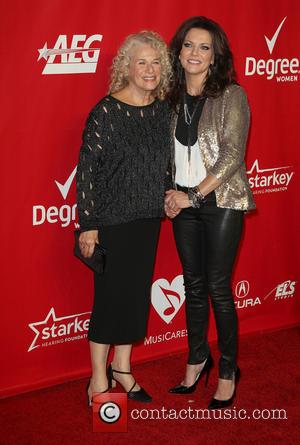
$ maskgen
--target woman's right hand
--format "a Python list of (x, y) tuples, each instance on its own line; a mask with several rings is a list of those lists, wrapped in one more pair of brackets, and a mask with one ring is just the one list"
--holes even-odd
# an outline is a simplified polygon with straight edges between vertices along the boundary
[(181, 209), (180, 208), (176, 208), (172, 209), (167, 205), (165, 204), (164, 208), (165, 212), (166, 215), (171, 219), (175, 218), (181, 211)]
[(82, 232), (79, 237), (79, 246), (82, 254), (85, 258), (90, 257), (92, 256), (94, 251), (95, 245), (96, 243), (99, 244), (99, 241), (98, 230), (90, 230), (88, 231)]

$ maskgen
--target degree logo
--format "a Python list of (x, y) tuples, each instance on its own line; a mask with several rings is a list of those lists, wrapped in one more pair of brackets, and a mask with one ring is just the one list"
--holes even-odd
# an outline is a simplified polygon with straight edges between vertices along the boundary
[[(47, 222), (51, 224), (59, 223), (63, 227), (67, 227), (73, 222), (75, 227), (78, 228), (78, 223), (76, 222), (77, 214), (77, 204), (75, 203), (70, 205), (69, 203), (65, 202), (60, 206), (56, 201), (56, 205), (46, 206), (43, 204), (37, 204), (33, 205), (32, 212), (32, 222), (33, 226), (38, 226), (43, 224)], [(56, 180), (54, 181), (64, 201), (66, 201), (77, 171), (77, 165), (73, 170), (66, 179), (65, 178), (63, 183)]]
[[(245, 63), (245, 76), (250, 76), (257, 75), (262, 77), (266, 77), (267, 80), (271, 80), (275, 78), (277, 82), (294, 82), (298, 81), (298, 75), (300, 71), (300, 61), (298, 57), (288, 58), (271, 58), (266, 59), (264, 58), (258, 59), (252, 56), (247, 56)], [(272, 56), (273, 50), (275, 49), (275, 45), (278, 40), (281, 31), (286, 21), (287, 17), (284, 17), (269, 39), (265, 34), (264, 36), (269, 54)]]
[(270, 40), (266, 35), (264, 36), (270, 53), (271, 55), (273, 50), (277, 39), (280, 31), (287, 17), (285, 17), (280, 24), (276, 30), (274, 34)]

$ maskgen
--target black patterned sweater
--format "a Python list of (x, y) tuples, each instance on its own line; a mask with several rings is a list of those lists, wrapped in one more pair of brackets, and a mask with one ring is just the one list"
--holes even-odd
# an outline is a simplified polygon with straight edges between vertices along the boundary
[(159, 217), (164, 216), (164, 200), (165, 190), (171, 186), (171, 176), (168, 170), (170, 154), (170, 112), (167, 103), (158, 99), (146, 106), (131, 106), (108, 95), (101, 100), (93, 109), (89, 115), (83, 134), (83, 140), (80, 152), (76, 178), (77, 192), (77, 203), (80, 227), (82, 231), (97, 229), (105, 225), (113, 225), (132, 221), (137, 219)]

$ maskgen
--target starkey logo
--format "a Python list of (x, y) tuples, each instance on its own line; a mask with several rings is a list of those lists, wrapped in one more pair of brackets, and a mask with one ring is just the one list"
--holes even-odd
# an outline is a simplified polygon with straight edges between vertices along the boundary
[[(298, 81), (298, 75), (300, 72), (300, 61), (298, 57), (289, 58), (285, 57), (274, 58), (272, 57), (267, 59), (263, 58), (258, 59), (252, 56), (246, 57), (245, 70), (245, 76), (251, 76), (256, 75), (264, 77), (268, 80), (276, 79), (277, 82), (293, 82)], [(269, 54), (272, 56), (276, 43), (278, 40), (287, 18), (286, 15), (277, 27), (274, 33), (268, 37), (264, 35), (265, 40)]]
[(253, 163), (251, 167), (247, 172), (250, 186), (254, 194), (260, 194), (287, 191), (295, 172), (292, 170), (293, 166), (283, 166), (263, 168), (260, 167), (258, 159), (256, 159)]
[(52, 307), (44, 320), (29, 323), (28, 327), (32, 330), (35, 335), (28, 349), (29, 352), (40, 347), (42, 348), (80, 340), (87, 338), (87, 334), (89, 327), (89, 321), (91, 312), (87, 312), (64, 316), (58, 317), (56, 316), (55, 309)]
[[(70, 40), (67, 35), (59, 35), (53, 47), (49, 49), (47, 41), (42, 48), (38, 49), (39, 55), (37, 60), (39, 61), (43, 59), (47, 61), (42, 72), (43, 75), (89, 73), (95, 73), (100, 53), (100, 49), (99, 45), (102, 41), (102, 34), (95, 34), (88, 37), (85, 35), (79, 35), (75, 34)], [(70, 46), (68, 46), (68, 39), (70, 42)], [(96, 41), (97, 47), (94, 46)]]

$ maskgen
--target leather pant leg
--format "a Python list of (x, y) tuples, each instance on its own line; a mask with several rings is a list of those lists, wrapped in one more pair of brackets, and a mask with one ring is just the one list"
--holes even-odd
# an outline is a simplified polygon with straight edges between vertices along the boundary
[(208, 356), (209, 348), (207, 341), (207, 331), (209, 310), (208, 293), (210, 296), (216, 322), (218, 337), (218, 344), (221, 355), (219, 363), (219, 378), (231, 379), (236, 368), (237, 344), (237, 317), (231, 289), (231, 276), (243, 225), (243, 212), (235, 210), (218, 208), (214, 200), (210, 200), (199, 209), (188, 208), (183, 210), (173, 221), (174, 234), (180, 258), (182, 262), (186, 295), (186, 312), (189, 347), (189, 356), (188, 363), (192, 364), (199, 363)]
[(182, 264), (186, 299), (185, 303), (186, 321), (188, 336), (189, 353), (188, 360), (188, 364), (197, 364), (202, 362), (208, 357), (210, 350), (207, 338), (207, 332), (209, 313), (209, 301), (208, 288), (205, 270), (205, 240), (204, 225), (202, 221), (198, 218), (196, 209), (183, 209), (177, 217), (173, 219), (173, 230), (178, 253)]
[(233, 374), (236, 370), (237, 346), (237, 316), (232, 293), (231, 284), (231, 280), (232, 272), (243, 227), (244, 212), (240, 211), (215, 207), (204, 207), (202, 216), (204, 221), (206, 238), (206, 274), (209, 292), (216, 323), (218, 338), (218, 344), (221, 355), (219, 363), (219, 377), (225, 379), (233, 379)]

